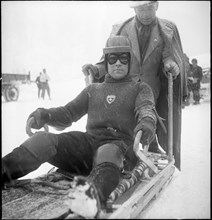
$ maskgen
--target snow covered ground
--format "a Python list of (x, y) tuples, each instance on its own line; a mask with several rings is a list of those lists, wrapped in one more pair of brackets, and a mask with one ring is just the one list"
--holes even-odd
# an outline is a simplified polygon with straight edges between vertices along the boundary
[[(143, 218), (151, 219), (155, 218), (160, 219), (168, 219), (172, 218), (177, 219), (205, 219), (210, 218), (210, 155), (211, 151), (210, 144), (210, 99), (208, 100), (201, 100), (201, 105), (191, 105), (183, 109), (182, 134), (182, 172), (176, 170), (172, 181), (162, 192), (158, 198), (148, 207)], [(61, 82), (50, 82), (52, 97), (52, 101), (48, 100), (48, 96), (44, 101), (37, 98), (37, 88), (35, 84), (20, 86), (20, 96), (18, 102), (5, 102), (2, 97), (2, 157), (20, 145), (28, 137), (25, 131), (25, 126), (28, 115), (38, 107), (43, 107), (47, 108), (60, 106), (64, 105), (75, 97), (85, 86), (84, 77), (69, 81)], [(53, 167), (46, 163), (36, 170), (23, 178), (31, 178), (45, 173)], [(86, 116), (66, 130), (85, 130)], [(50, 132), (58, 132), (50, 128)]]
[(211, 160), (210, 123), (210, 101), (204, 101), (199, 105), (191, 105), (183, 109), (182, 132), (181, 152), (182, 160), (182, 169), (180, 173), (178, 170), (175, 171), (173, 179), (168, 186), (152, 204), (144, 216), (147, 219), (198, 219), (208, 219), (211, 217), (210, 206), (211, 184), (210, 186), (211, 174), (210, 165)]

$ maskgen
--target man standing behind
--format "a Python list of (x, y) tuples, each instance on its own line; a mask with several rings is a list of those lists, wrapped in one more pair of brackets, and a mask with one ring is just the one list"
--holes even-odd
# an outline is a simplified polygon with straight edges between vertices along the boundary
[(196, 58), (194, 58), (193, 60), (192, 58), (192, 63), (191, 70), (193, 78), (193, 83), (192, 87), (193, 93), (194, 105), (200, 104), (200, 85), (201, 87), (200, 83), (202, 79), (203, 75), (202, 70), (202, 68), (196, 64), (198, 63)]
[[(180, 169), (180, 163), (181, 121), (182, 99), (186, 97), (187, 93), (187, 89), (185, 77), (185, 73), (183, 57), (183, 52), (180, 37), (176, 25), (170, 21), (156, 17), (156, 12), (158, 8), (158, 1), (131, 1), (131, 8), (133, 8), (135, 12), (135, 16), (119, 24), (113, 26), (110, 36), (121, 35), (126, 36), (131, 40), (134, 56), (132, 61), (131, 70), (133, 80), (138, 81), (145, 82), (150, 85), (153, 91), (156, 103), (156, 109), (159, 115), (164, 119), (165, 128), (159, 117), (157, 128), (157, 135), (159, 143), (164, 150), (167, 151), (168, 145), (168, 136), (166, 132), (168, 125), (168, 105), (167, 92), (168, 82), (166, 74), (168, 72), (172, 72), (174, 79), (173, 87), (174, 97), (174, 133), (174, 155), (176, 163), (175, 165)], [(102, 82), (106, 73), (106, 72), (103, 62), (103, 58), (95, 65), (87, 64), (82, 67), (82, 70), (85, 76), (88, 76), (91, 72), (95, 82)], [(156, 139), (150, 146), (149, 150), (155, 152), (159, 151)]]
[(40, 81), (43, 89), (42, 88), (42, 93), (41, 95), (44, 100), (45, 96), (45, 90), (47, 90), (48, 95), (50, 100), (51, 100), (50, 91), (49, 83), (48, 83), (50, 79), (49, 75), (46, 73), (46, 69), (43, 69), (43, 71), (40, 77)]
[(40, 78), (42, 74), (41, 71), (39, 77), (38, 75), (35, 81), (36, 85), (37, 83), (38, 91), (38, 98), (40, 98), (40, 93), (42, 90), (42, 86), (40, 80)]

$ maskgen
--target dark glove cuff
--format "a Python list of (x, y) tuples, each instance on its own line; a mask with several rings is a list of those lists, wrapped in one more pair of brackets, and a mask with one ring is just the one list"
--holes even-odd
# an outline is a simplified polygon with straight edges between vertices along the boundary
[(41, 114), (42, 120), (46, 123), (48, 123), (50, 120), (50, 114), (47, 109), (41, 108), (37, 108), (42, 111)]
[(146, 117), (142, 119), (139, 124), (138, 123), (134, 130), (135, 135), (139, 130), (141, 130), (146, 127), (148, 127), (155, 131), (156, 127), (156, 125), (153, 119), (149, 117)]
[[(36, 118), (34, 119), (37, 120), (35, 119), (40, 118), (41, 121), (39, 121), (43, 124), (45, 124), (49, 122), (50, 120), (50, 114), (47, 109), (42, 108), (38, 108), (38, 109), (34, 111), (34, 112), (29, 115), (28, 119), (32, 117)], [(35, 123), (36, 125), (37, 123), (37, 127), (41, 127), (40, 126), (42, 127), (39, 122), (37, 122), (36, 120)], [(39, 126), (38, 124), (39, 123)]]

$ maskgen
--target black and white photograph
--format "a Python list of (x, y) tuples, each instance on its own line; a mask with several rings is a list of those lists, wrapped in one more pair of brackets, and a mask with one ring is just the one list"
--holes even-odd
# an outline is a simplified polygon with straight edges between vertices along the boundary
[(211, 68), (210, 41), (211, 37), (210, 20), (211, 6), (210, 1), (1, 1), (1, 111), (2, 219), (211, 219), (211, 213), (211, 113)]

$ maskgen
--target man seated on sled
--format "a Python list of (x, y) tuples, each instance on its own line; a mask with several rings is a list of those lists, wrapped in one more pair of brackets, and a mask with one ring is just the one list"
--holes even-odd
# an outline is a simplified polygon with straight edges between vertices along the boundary
[(4, 183), (21, 177), (38, 168), (42, 163), (47, 162), (61, 169), (80, 176), (88, 176), (84, 179), (81, 177), (79, 182), (69, 195), (69, 204), (72, 211), (82, 216), (91, 218), (96, 216), (99, 210), (104, 206), (107, 199), (111, 192), (115, 189), (119, 182), (122, 169), (131, 170), (136, 164), (137, 158), (133, 150), (134, 137), (139, 130), (144, 131), (140, 142), (145, 145), (149, 144), (155, 137), (156, 120), (154, 97), (152, 90), (146, 83), (136, 82), (131, 79), (130, 72), (132, 57), (133, 55), (130, 41), (127, 37), (121, 36), (116, 36), (108, 39), (106, 48), (103, 49), (106, 70), (108, 72), (103, 83), (95, 83), (88, 86), (73, 100), (64, 106), (50, 109), (39, 108), (29, 115), (27, 126), (29, 126), (29, 120), (34, 117), (34, 122), (31, 127), (35, 129), (40, 129), (46, 124), (60, 129), (67, 128), (87, 113), (87, 119), (86, 132), (74, 131), (64, 133), (56, 134), (45, 132), (37, 132), (18, 147), (2, 159), (2, 179)]

